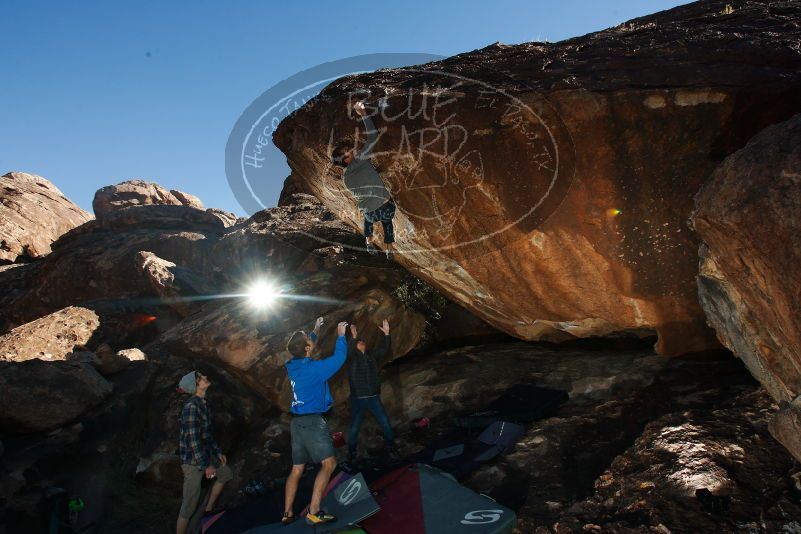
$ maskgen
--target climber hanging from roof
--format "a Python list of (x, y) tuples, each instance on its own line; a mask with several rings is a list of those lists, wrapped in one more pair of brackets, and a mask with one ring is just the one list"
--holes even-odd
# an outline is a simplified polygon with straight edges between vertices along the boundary
[(363, 149), (357, 153), (355, 142), (350, 138), (339, 141), (333, 149), (332, 158), (335, 165), (345, 168), (343, 176), (344, 183), (357, 200), (358, 207), (364, 218), (364, 232), (367, 250), (371, 252), (375, 251), (372, 241), (374, 223), (382, 222), (387, 259), (392, 259), (394, 248), (394, 230), (393, 223), (396, 207), (387, 188), (370, 159), (371, 152), (377, 140), (378, 134), (371, 117), (367, 115), (364, 104), (361, 100), (352, 107), (362, 119), (366, 129), (367, 141)]

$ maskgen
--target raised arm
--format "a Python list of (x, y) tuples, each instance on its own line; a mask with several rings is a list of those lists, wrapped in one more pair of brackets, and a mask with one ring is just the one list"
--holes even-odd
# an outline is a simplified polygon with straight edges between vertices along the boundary
[(324, 359), (311, 362), (317, 377), (321, 380), (328, 380), (340, 369), (345, 362), (347, 353), (347, 344), (345, 338), (345, 330), (347, 326), (347, 322), (340, 322), (336, 331), (338, 336), (336, 341), (334, 354)]
[(378, 348), (374, 350), (372, 354), (379, 362), (388, 357), (391, 353), (391, 345), (390, 328), (388, 320), (384, 320), (379, 328), (382, 332), (384, 334), (381, 342)]
[(356, 341), (358, 335), (358, 331), (356, 325), (352, 324), (350, 326), (350, 336), (347, 340), (348, 346), (347, 352), (347, 356), (350, 357), (355, 349)]
[(366, 143), (358, 156), (361, 159), (365, 159), (370, 156), (378, 138), (378, 132), (371, 117), (367, 115), (363, 102), (357, 102), (354, 106), (354, 110), (361, 116), (366, 130)]
[(319, 332), (324, 321), (322, 316), (316, 319), (314, 328), (308, 337), (314, 343), (316, 343), (319, 337)]

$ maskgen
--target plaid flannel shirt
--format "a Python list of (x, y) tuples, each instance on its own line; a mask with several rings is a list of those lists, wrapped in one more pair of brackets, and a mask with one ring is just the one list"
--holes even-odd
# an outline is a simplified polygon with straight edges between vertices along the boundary
[(210, 465), (213, 457), (221, 456), (221, 451), (211, 433), (211, 412), (205, 400), (194, 395), (185, 403), (180, 416), (180, 428), (179, 451), (182, 464), (192, 465), (204, 469)]

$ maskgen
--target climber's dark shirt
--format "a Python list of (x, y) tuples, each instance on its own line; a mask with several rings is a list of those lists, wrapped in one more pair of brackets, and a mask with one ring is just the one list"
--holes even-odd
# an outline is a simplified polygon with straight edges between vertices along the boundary
[(392, 198), (383, 181), (370, 160), (370, 155), (377, 140), (377, 132), (371, 117), (364, 117), (363, 121), (367, 131), (367, 142), (365, 147), (345, 169), (343, 179), (346, 186), (356, 198), (360, 212), (373, 212)]

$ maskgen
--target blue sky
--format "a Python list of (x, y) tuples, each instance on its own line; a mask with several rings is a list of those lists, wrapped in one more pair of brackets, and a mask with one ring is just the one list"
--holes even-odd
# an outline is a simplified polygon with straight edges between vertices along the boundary
[[(225, 143), (237, 118), (250, 103), (271, 86), (301, 70), (344, 57), (380, 52), (423, 52), (447, 56), (480, 48), (497, 41), (509, 44), (538, 40), (556, 41), (613, 26), (626, 20), (687, 3), (667, 0), (573, 0), (394, 2), (385, 6), (378, 2), (351, 1), (287, 3), (233, 0), (228, 2), (72, 1), (0, 0), (0, 17), (4, 30), (0, 69), (5, 78), (0, 86), (0, 175), (13, 170), (39, 174), (51, 180), (71, 199), (89, 211), (97, 188), (136, 177), (198, 195), (206, 205), (245, 214), (230, 190), (224, 172)], [(264, 203), (275, 205), (284, 176), (277, 176)]]

